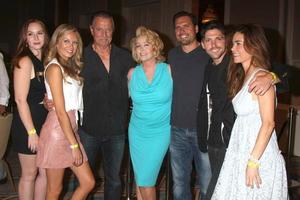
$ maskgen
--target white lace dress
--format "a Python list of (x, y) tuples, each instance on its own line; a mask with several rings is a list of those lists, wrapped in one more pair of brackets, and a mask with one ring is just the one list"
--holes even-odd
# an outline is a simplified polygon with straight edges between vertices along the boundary
[(288, 199), (287, 188), (287, 181), (285, 163), (278, 147), (276, 134), (274, 130), (269, 142), (260, 160), (259, 172), (262, 182), (260, 188), (254, 187), (253, 189), (246, 186), (245, 174), (248, 158), (255, 144), (256, 140), (261, 124), (261, 120), (258, 101), (253, 99), (251, 94), (248, 91), (248, 84), (251, 79), (250, 77), (239, 92), (234, 98), (232, 102), (237, 116), (232, 132), (231, 137), (224, 161), (214, 193), (211, 199), (214, 200), (283, 200)]

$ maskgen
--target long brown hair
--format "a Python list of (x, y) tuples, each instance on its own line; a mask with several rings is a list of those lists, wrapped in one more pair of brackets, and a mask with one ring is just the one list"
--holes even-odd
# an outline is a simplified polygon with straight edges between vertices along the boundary
[(27, 36), (28, 28), (31, 23), (36, 23), (40, 24), (42, 28), (45, 35), (44, 38), (44, 44), (42, 50), (42, 59), (43, 61), (46, 51), (49, 40), (49, 37), (45, 24), (41, 21), (37, 19), (30, 19), (26, 21), (21, 28), (19, 35), (19, 39), (15, 55), (12, 60), (12, 64), (14, 68), (15, 67), (19, 68), (19, 62), (22, 57), (27, 56), (29, 55), (31, 51), (29, 48), (27, 41)]
[[(270, 65), (270, 61), (268, 47), (268, 43), (264, 31), (262, 27), (256, 24), (243, 24), (237, 26), (233, 34), (238, 33), (243, 34), (244, 38), (244, 50), (252, 56), (250, 64), (255, 67), (261, 67), (259, 68), (269, 69)], [(229, 98), (233, 98), (238, 92), (242, 88), (244, 81), (245, 77), (245, 73), (241, 63), (234, 63), (232, 57), (231, 59), (228, 71), (228, 82), (229, 88), (228, 92)], [(230, 49), (233, 47), (231, 43)]]
[[(48, 53), (45, 59), (45, 66), (52, 60), (56, 57), (58, 61), (64, 70), (64, 73), (69, 76), (77, 80), (83, 81), (81, 77), (79, 77), (80, 70), (81, 70), (83, 65), (81, 61), (83, 44), (82, 41), (81, 37), (77, 29), (77, 28), (72, 25), (68, 24), (61, 24), (61, 25), (57, 27), (52, 36), (49, 44), (49, 48)], [(70, 32), (74, 32), (76, 34), (78, 41), (78, 46), (74, 56), (73, 56), (67, 60), (63, 59), (58, 53), (57, 49), (57, 45), (59, 41), (64, 35), (65, 34)]]

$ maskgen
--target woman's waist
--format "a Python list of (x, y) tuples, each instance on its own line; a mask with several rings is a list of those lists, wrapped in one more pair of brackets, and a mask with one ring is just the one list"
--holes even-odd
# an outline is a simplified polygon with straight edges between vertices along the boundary
[[(74, 109), (66, 111), (68, 116), (72, 118), (75, 117), (78, 111)], [(57, 119), (57, 114), (55, 110), (56, 109), (53, 109), (48, 112), (48, 116), (52, 116), (52, 115), (56, 117)]]
[(131, 124), (137, 127), (154, 128), (169, 127), (170, 125), (170, 117), (158, 118), (140, 118), (133, 115), (131, 115), (130, 121), (130, 125)]
[(247, 117), (252, 118), (250, 117), (255, 117), (259, 116), (260, 119), (260, 112), (255, 110), (256, 111), (252, 110), (254, 111), (245, 111), (235, 110), (235, 112), (237, 116), (237, 118), (243, 118)]
[[(45, 124), (54, 124), (59, 123), (58, 117), (56, 111), (54, 110), (50, 110), (52, 111), (49, 111), (47, 116)], [(72, 127), (78, 126), (77, 125), (77, 111), (75, 110), (70, 110), (66, 112), (68, 113), (67, 114), (72, 125)]]
[(146, 113), (132, 112), (131, 115), (131, 120), (138, 122), (140, 122), (144, 124), (151, 124), (149, 125), (156, 124), (163, 124), (165, 123), (170, 124), (170, 113)]
[[(78, 111), (83, 110), (83, 105), (79, 102), (70, 103), (65, 101), (65, 108), (66, 112), (73, 111)], [(52, 101), (54, 100), (51, 98), (47, 98)], [(53, 110), (55, 110), (55, 106), (54, 105)]]
[(142, 106), (138, 106), (134, 105), (132, 110), (132, 114), (140, 118), (153, 118), (151, 117), (157, 118), (166, 116), (170, 116), (171, 110), (171, 106), (159, 106), (159, 105), (154, 108), (153, 106), (151, 107)]

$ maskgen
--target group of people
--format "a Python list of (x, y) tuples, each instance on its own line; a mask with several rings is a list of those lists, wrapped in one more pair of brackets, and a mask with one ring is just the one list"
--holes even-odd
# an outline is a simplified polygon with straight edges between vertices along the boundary
[[(266, 72), (271, 68), (270, 64), (267, 40), (261, 27), (253, 24), (238, 25), (232, 33), (226, 33), (224, 25), (219, 22), (213, 21), (203, 25), (201, 32), (201, 45), (211, 58), (205, 72), (205, 84), (202, 90), (199, 103), (198, 118), (198, 137), (200, 150), (208, 153), (211, 166), (212, 175), (206, 195), (206, 199), (284, 199), (288, 199), (286, 172), (284, 161), (277, 144), (276, 134), (274, 130), (274, 113), (276, 105), (276, 96), (274, 86), (269, 87), (263, 79), (268, 79)], [(275, 77), (271, 85), (276, 84), (279, 80)], [(230, 37), (228, 44), (225, 37)]]
[[(176, 13), (173, 18), (175, 33), (179, 45), (169, 51), (167, 64), (163, 55), (164, 44), (158, 34), (152, 30), (142, 26), (137, 28), (136, 33), (130, 44), (132, 53), (113, 44), (112, 39), (115, 26), (112, 15), (104, 10), (93, 14), (90, 24), (90, 30), (93, 40), (84, 50), (80, 35), (76, 27), (66, 24), (58, 25), (50, 40), (43, 22), (35, 19), (27, 21), (22, 27), (16, 54), (13, 60), (14, 72), (14, 90), (17, 107), (14, 111), (12, 130), (13, 147), (18, 153), (22, 171), (19, 186), (19, 199), (58, 199), (63, 187), (63, 177), (65, 168), (70, 168), (78, 179), (78, 185), (71, 199), (86, 199), (94, 187), (95, 182), (97, 154), (101, 152), (105, 180), (104, 185), (104, 199), (120, 200), (122, 187), (119, 174), (125, 145), (125, 135), (128, 129), (129, 148), (135, 177), (137, 198), (141, 200), (156, 200), (155, 184), (164, 158), (169, 148), (173, 181), (173, 200), (188, 200), (192, 198), (190, 185), (193, 162), (197, 173), (196, 186), (200, 188), (201, 199), (287, 199), (286, 175), (283, 159), (278, 148), (274, 131), (275, 90), (273, 86), (276, 81), (276, 75), (267, 71), (269, 64), (266, 41), (262, 28), (256, 25), (241, 25), (232, 33), (233, 39), (227, 44), (224, 26), (215, 20), (201, 27), (201, 42), (197, 41), (198, 26), (196, 18), (193, 14), (183, 11)], [(129, 97), (132, 101), (132, 111), (128, 125)]]
[[(21, 166), (21, 177), (19, 183), (19, 199), (58, 199), (62, 188), (64, 169), (70, 167), (73, 171), (79, 180), (80, 184), (73, 194), (74, 199), (85, 199), (94, 186), (94, 179), (91, 170), (87, 161), (87, 157), (81, 145), (77, 131), (77, 111), (82, 111), (82, 79), (79, 75), (81, 67), (82, 42), (79, 33), (75, 27), (64, 24), (59, 26), (54, 32), (50, 41), (46, 31), (45, 25), (39, 20), (33, 19), (27, 21), (22, 28), (16, 55), (13, 60), (14, 72), (14, 85), (15, 101), (18, 107), (14, 111), (14, 116), (12, 124), (12, 137), (13, 147), (18, 153)], [(54, 109), (48, 112), (43, 105), (44, 94), (47, 93), (48, 98), (53, 100), (54, 104)]]

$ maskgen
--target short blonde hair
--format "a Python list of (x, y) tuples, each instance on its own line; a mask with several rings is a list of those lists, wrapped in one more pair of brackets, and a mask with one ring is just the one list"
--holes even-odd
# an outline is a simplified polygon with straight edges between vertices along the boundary
[(143, 26), (141, 26), (137, 28), (136, 33), (136, 37), (132, 38), (131, 42), (130, 43), (133, 58), (137, 63), (141, 63), (141, 61), (138, 56), (136, 52), (136, 40), (140, 37), (146, 37), (146, 41), (150, 44), (152, 45), (156, 61), (158, 62), (162, 62), (165, 61), (165, 57), (162, 55), (163, 51), (164, 45), (161, 39), (157, 33)]

